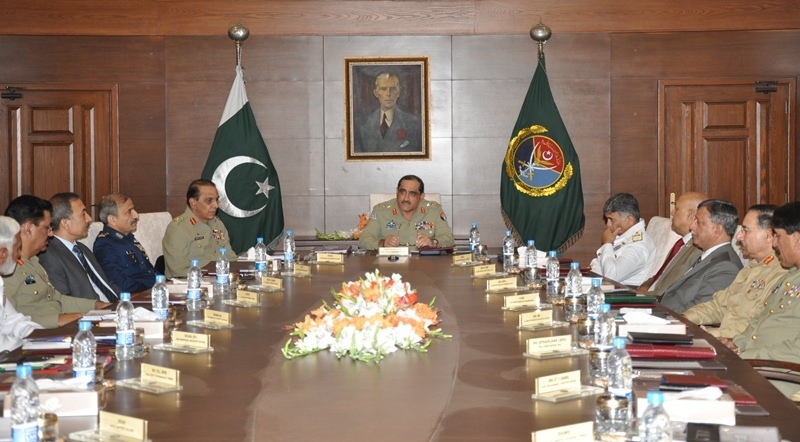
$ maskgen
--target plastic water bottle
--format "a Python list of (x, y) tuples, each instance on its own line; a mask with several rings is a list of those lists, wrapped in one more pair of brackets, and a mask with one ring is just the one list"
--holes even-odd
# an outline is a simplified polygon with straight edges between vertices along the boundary
[(215, 295), (218, 294), (222, 298), (226, 297), (230, 290), (230, 263), (228, 257), (226, 256), (227, 250), (225, 247), (219, 249), (220, 254), (216, 262), (216, 286), (214, 291)]
[(284, 240), (284, 267), (287, 272), (293, 272), (294, 268), (295, 256), (295, 242), (292, 230), (286, 230), (286, 234)]
[(610, 305), (605, 303), (600, 306), (598, 315), (594, 323), (594, 331), (595, 347), (599, 349), (611, 349), (613, 346), (613, 340), (615, 337), (615, 318), (610, 312)]
[(199, 260), (195, 259), (190, 260), (191, 265), (188, 274), (187, 281), (188, 279), (186, 307), (188, 311), (198, 311), (203, 309), (203, 303), (201, 295), (202, 273), (201, 269), (199, 267)]
[(528, 240), (527, 242), (525, 262), (525, 267), (533, 269), (536, 269), (537, 261), (537, 251), (535, 247), (535, 240)]
[(157, 314), (160, 321), (168, 321), (169, 297), (169, 293), (165, 281), (165, 275), (156, 275), (156, 281), (151, 291), (151, 303), (153, 312)]
[(257, 284), (261, 284), (261, 277), (267, 275), (267, 250), (266, 246), (263, 241), (263, 237), (257, 237), (257, 243), (254, 248), (255, 252), (255, 261), (254, 266), (256, 282)]
[(73, 377), (90, 376), (93, 384), (96, 370), (96, 351), (97, 345), (96, 340), (91, 330), (92, 322), (80, 320), (79, 323), (79, 330), (74, 339), (72, 345), (72, 355)]
[(514, 256), (515, 242), (510, 230), (506, 230), (506, 235), (503, 241), (503, 271), (506, 273), (510, 272), (514, 267)]
[(470, 251), (473, 251), (474, 256), (474, 251), (480, 244), (480, 233), (478, 229), (478, 223), (473, 221), (469, 234), (469, 243)]
[(586, 305), (587, 315), (592, 318), (597, 318), (600, 311), (600, 307), (605, 301), (605, 295), (601, 288), (602, 278), (592, 278), (591, 282), (592, 284), (590, 289), (587, 294)]
[(570, 265), (570, 270), (567, 275), (565, 279), (566, 287), (566, 296), (582, 296), (582, 275), (579, 268), (580, 264), (574, 261)]
[(613, 340), (613, 349), (610, 354), (608, 363), (609, 373), (609, 383), (608, 392), (616, 396), (621, 396), (628, 397), (631, 401), (632, 385), (632, 361), (630, 356), (626, 350), (626, 338), (622, 337), (615, 337)]
[(32, 367), (29, 365), (18, 365), (16, 369), (16, 379), (12, 385), (10, 391), (11, 405), (11, 434), (13, 442), (37, 442), (39, 429), (38, 420), (40, 412), (39, 409), (39, 390), (32, 378)]
[(546, 263), (546, 280), (549, 282), (558, 281), (560, 277), (560, 267), (559, 262), (557, 257), (557, 253), (554, 249), (548, 252), (548, 257)]
[(116, 348), (115, 353), (116, 359), (122, 361), (134, 359), (134, 343), (135, 337), (134, 312), (134, 308), (130, 300), (131, 296), (129, 292), (122, 292), (120, 295), (120, 300), (117, 306), (116, 313)]
[(659, 391), (648, 391), (647, 396), (648, 406), (639, 420), (638, 433), (641, 442), (668, 442), (672, 440), (671, 424), (669, 418), (662, 405), (664, 400), (663, 393)]

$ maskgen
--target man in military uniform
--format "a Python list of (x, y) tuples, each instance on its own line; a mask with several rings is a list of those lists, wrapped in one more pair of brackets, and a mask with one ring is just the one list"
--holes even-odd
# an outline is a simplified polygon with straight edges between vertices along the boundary
[(133, 293), (150, 289), (155, 283), (155, 270), (146, 251), (135, 237), (134, 233), (137, 229), (139, 214), (135, 209), (134, 204), (128, 196), (119, 193), (107, 195), (101, 199), (99, 210), (100, 221), (104, 224), (104, 228), (98, 235), (94, 243), (93, 250), (98, 261), (105, 272), (119, 287), (121, 291)]
[(167, 277), (186, 277), (192, 259), (198, 259), (201, 267), (217, 260), (221, 248), (226, 248), (226, 254), (230, 259), (235, 259), (236, 255), (231, 246), (227, 229), (216, 215), (219, 205), (219, 194), (214, 183), (208, 180), (200, 179), (192, 182), (187, 192), (187, 208), (183, 214), (175, 218), (167, 228), (162, 243), (165, 262), (165, 272)]
[(414, 246), (419, 248), (428, 247), (447, 247), (455, 245), (451, 229), (447, 222), (446, 217), (439, 203), (424, 200), (424, 184), (420, 178), (414, 175), (406, 175), (399, 180), (396, 193), (396, 198), (376, 205), (373, 209), (366, 227), (362, 230), (359, 241), (359, 247), (363, 249), (374, 250), (379, 247)]
[(646, 279), (648, 272), (656, 258), (655, 246), (645, 230), (645, 222), (640, 217), (638, 202), (633, 195), (626, 193), (620, 193), (613, 196), (606, 201), (603, 210), (607, 228), (603, 231), (602, 238), (603, 245), (597, 250), (597, 257), (591, 263), (592, 271), (622, 284), (638, 286)]
[(717, 337), (732, 338), (746, 329), (750, 319), (756, 317), (763, 309), (763, 302), (773, 288), (767, 286), (767, 281), (783, 277), (787, 270), (782, 267), (773, 250), (773, 232), (770, 224), (775, 205), (754, 205), (749, 209), (742, 222), (742, 228), (736, 235), (736, 239), (739, 243), (744, 257), (749, 259), (748, 265), (743, 268), (729, 287), (714, 293), (712, 300), (695, 305), (685, 312), (684, 316), (695, 324), (721, 324), (717, 327), (709, 327), (707, 331)]
[[(28, 336), (33, 330), (43, 328), (34, 322), (31, 318), (16, 311), (13, 306), (4, 295), (4, 281), (0, 277), (0, 315), (3, 319), (0, 325), (0, 351), (12, 351), (22, 345), (22, 339)], [(19, 232), (21, 226), (11, 217), (0, 216), (0, 276), (10, 275), (14, 273), (20, 255), (21, 243)]]
[(23, 195), (11, 201), (4, 214), (15, 219), (20, 225), (20, 237), (22, 245), (17, 268), (11, 276), (4, 277), (5, 295), (18, 312), (29, 316), (36, 322), (46, 328), (56, 328), (78, 319), (85, 313), (94, 309), (101, 309), (109, 305), (98, 301), (63, 295), (56, 290), (50, 282), (46, 271), (40, 264), (37, 255), (46, 249), (48, 240), (53, 234), (51, 227), (51, 217), (52, 205), (47, 201), (31, 195)]

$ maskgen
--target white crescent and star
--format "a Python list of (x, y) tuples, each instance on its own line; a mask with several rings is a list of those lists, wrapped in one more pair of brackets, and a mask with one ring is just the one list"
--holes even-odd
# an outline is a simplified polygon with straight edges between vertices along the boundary
[[(253, 216), (262, 211), (266, 206), (266, 204), (255, 210), (245, 210), (238, 207), (231, 201), (227, 195), (225, 188), (227, 179), (231, 171), (237, 166), (250, 163), (260, 166), (267, 170), (267, 167), (260, 161), (248, 156), (236, 156), (223, 161), (216, 169), (213, 174), (212, 180), (217, 187), (219, 195), (219, 205), (221, 209), (230, 215), (239, 218), (245, 218)], [(259, 189), (255, 195), (263, 194), (269, 199), (269, 191), (276, 187), (269, 185), (269, 176), (263, 182), (255, 181)]]

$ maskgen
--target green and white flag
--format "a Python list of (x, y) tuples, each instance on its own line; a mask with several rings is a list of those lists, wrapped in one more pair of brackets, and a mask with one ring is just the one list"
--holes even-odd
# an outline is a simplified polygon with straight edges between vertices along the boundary
[(220, 196), (218, 216), (229, 231), (232, 246), (236, 253), (242, 253), (255, 244), (257, 237), (262, 237), (269, 248), (273, 248), (282, 236), (284, 221), (279, 180), (247, 98), (242, 69), (237, 65), (236, 74), (201, 178), (214, 181)]
[(536, 248), (543, 251), (558, 250), (562, 252), (580, 238), (585, 222), (583, 197), (578, 157), (553, 98), (546, 72), (544, 53), (540, 51), (536, 70), (519, 114), (502, 167), (501, 178), (501, 202), (504, 221), (520, 241), (534, 239)]

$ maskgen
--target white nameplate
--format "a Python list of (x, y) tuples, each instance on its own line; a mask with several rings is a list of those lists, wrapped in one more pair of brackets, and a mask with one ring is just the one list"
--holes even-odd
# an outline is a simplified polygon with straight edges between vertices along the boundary
[(452, 257), (454, 265), (458, 265), (467, 264), (472, 262), (472, 255), (470, 254), (454, 254)]
[(102, 433), (117, 435), (138, 440), (144, 441), (148, 439), (147, 432), (148, 426), (148, 422), (145, 420), (108, 412), (104, 411), (100, 411), (99, 416), (99, 421), (98, 430)]
[(586, 422), (532, 432), (532, 442), (591, 442), (595, 441), (594, 430), (594, 422), (588, 421)]
[(486, 281), (487, 285), (486, 289), (489, 291), (498, 290), (508, 289), (512, 289), (517, 287), (517, 277), (508, 277), (506, 278), (502, 278), (490, 280)]
[(553, 375), (536, 378), (535, 382), (536, 394), (542, 396), (556, 395), (570, 393), (577, 393), (581, 391), (580, 374), (580, 370), (573, 370), (575, 371), (566, 372)]
[(406, 246), (402, 247), (378, 247), (378, 255), (383, 256), (392, 256), (390, 255), (399, 256), (410, 256), (410, 248)]
[(559, 336), (538, 338), (531, 338), (526, 341), (526, 349), (527, 353), (534, 354), (565, 352), (569, 352), (572, 347), (572, 342), (571, 335), (563, 335)]
[(173, 330), (171, 335), (172, 337), (172, 342), (173, 346), (193, 348), (202, 349), (210, 348), (210, 334), (195, 333)]
[(275, 290), (283, 288), (283, 279), (274, 277), (263, 276), (261, 279), (261, 287), (268, 289), (275, 289)]
[(504, 296), (504, 307), (508, 309), (518, 308), (525, 307), (534, 307), (539, 305), (539, 301), (540, 295), (537, 293), (530, 293), (527, 294)]
[(487, 264), (485, 265), (480, 265), (473, 267), (473, 276), (479, 276), (490, 275), (495, 273), (495, 264)]
[(342, 254), (330, 253), (324, 253), (316, 252), (316, 259), (317, 263), (339, 264), (343, 264), (344, 260), (344, 256)]
[(231, 315), (230, 313), (213, 310), (209, 309), (204, 309), (204, 321), (207, 323), (212, 324), (231, 325)]
[(552, 325), (553, 319), (552, 320), (553, 310), (540, 310), (536, 311), (523, 313), (519, 314), (519, 327), (535, 327), (548, 326)]

